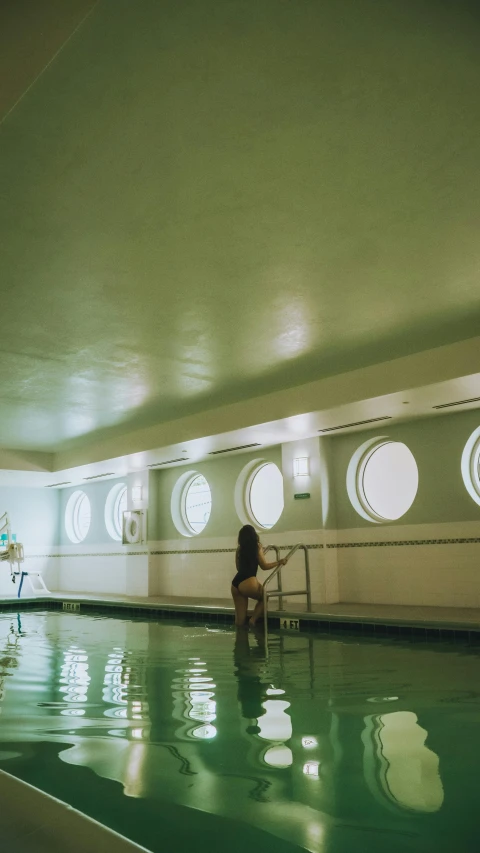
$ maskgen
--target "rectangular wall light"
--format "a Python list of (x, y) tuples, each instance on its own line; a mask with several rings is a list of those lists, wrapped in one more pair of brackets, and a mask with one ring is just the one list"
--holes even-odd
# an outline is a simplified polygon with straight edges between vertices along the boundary
[(137, 487), (132, 487), (132, 499), (133, 503), (138, 503), (142, 501), (142, 486), (135, 486)]
[(299, 458), (294, 458), (294, 477), (305, 476), (309, 476), (309, 457), (303, 457)]

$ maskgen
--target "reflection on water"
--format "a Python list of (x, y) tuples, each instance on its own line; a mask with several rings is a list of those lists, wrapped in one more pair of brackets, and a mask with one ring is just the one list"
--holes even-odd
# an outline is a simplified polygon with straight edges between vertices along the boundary
[[(4, 638), (0, 639), (0, 714), (2, 711), (1, 704), (3, 700), (5, 692), (6, 679), (18, 665), (17, 652), (18, 641), (22, 634), (21, 629), (21, 618), (18, 616), (17, 626), (11, 621), (8, 632)], [(4, 626), (7, 624), (5, 619)]]
[[(88, 656), (84, 650), (80, 649), (76, 646), (70, 646), (63, 655), (63, 664), (61, 668), (61, 676), (59, 680), (60, 686), (59, 691), (64, 694), (64, 701), (69, 706), (61, 711), (64, 716), (83, 716), (85, 713), (85, 709), (77, 707), (77, 703), (86, 703), (88, 699), (88, 688), (91, 679), (88, 673)], [(69, 707), (72, 703), (74, 707)]]
[[(197, 812), (231, 822), (215, 824), (229, 853), (240, 849), (239, 819), (251, 842), (268, 852), (302, 848), (317, 853), (418, 850), (425, 851), (476, 850), (478, 831), (475, 807), (476, 751), (480, 745), (478, 699), (480, 664), (476, 653), (469, 648), (327, 638), (316, 635), (273, 636), (270, 657), (267, 663), (261, 639), (243, 630), (211, 630), (191, 625), (106, 619), (53, 612), (24, 614), (21, 621), (0, 615), (0, 765), (82, 808), (154, 850), (166, 849), (153, 830), (161, 810), (164, 833), (173, 832), (172, 849), (190, 849), (200, 831)], [(178, 816), (173, 807), (189, 808), (188, 818)], [(142, 821), (129, 802), (142, 803)], [(39, 758), (48, 746), (48, 761)]]
[(434, 812), (439, 810), (443, 803), (444, 795), (439, 769), (439, 760), (437, 755), (425, 745), (428, 732), (420, 727), (415, 713), (407, 711), (399, 711), (365, 718), (365, 731), (362, 737), (365, 745), (365, 775), (370, 788), (376, 797), (379, 793), (401, 808), (422, 812)]
[(188, 721), (194, 721), (194, 725), (190, 724), (182, 726), (179, 736), (192, 737), (209, 740), (216, 736), (217, 730), (213, 723), (216, 718), (215, 685), (208, 673), (205, 662), (196, 657), (188, 659), (189, 666), (175, 671), (180, 675), (173, 679), (174, 689), (174, 697), (176, 701), (177, 712), (180, 716)]

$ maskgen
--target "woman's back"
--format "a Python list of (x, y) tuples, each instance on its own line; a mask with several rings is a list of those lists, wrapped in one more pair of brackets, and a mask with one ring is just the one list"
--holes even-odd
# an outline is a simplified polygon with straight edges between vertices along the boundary
[(242, 581), (256, 576), (258, 567), (259, 551), (260, 545), (258, 535), (252, 525), (244, 525), (239, 532), (238, 541), (238, 546), (236, 552), (236, 561), (237, 575), (233, 582), (236, 587)]
[(238, 574), (243, 578), (251, 577), (256, 575), (258, 567), (258, 546), (254, 552), (250, 549), (243, 549), (239, 546), (236, 552), (236, 566)]

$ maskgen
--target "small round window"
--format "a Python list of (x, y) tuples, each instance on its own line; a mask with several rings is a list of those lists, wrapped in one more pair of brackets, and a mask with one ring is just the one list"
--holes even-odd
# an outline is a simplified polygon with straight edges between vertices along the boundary
[[(350, 498), (356, 510), (370, 521), (382, 522), (396, 520), (404, 515), (413, 504), (418, 488), (418, 469), (414, 456), (404, 443), (388, 440), (375, 440), (368, 442), (359, 449), (351, 461), (347, 478), (347, 486)], [(354, 480), (354, 493), (352, 494), (352, 480)]]
[(197, 474), (192, 478), (188, 480), (184, 488), (182, 496), (182, 513), (185, 524), (190, 533), (197, 534), (202, 532), (206, 526), (210, 517), (212, 505), (212, 500), (211, 491), (208, 483), (203, 475)]
[(91, 507), (89, 499), (84, 491), (75, 491), (70, 497), (67, 503), (65, 515), (65, 525), (68, 538), (73, 542), (78, 544), (85, 539), (89, 530), (91, 521)]
[(462, 475), (465, 486), (472, 499), (478, 504), (480, 504), (480, 426), (471, 435), (466, 444), (462, 455), (461, 466)]
[(125, 483), (121, 483), (113, 486), (108, 495), (105, 506), (105, 522), (107, 530), (112, 539), (118, 541), (122, 541), (123, 521), (123, 515), (127, 508), (127, 487)]
[(247, 485), (247, 497), (252, 520), (259, 526), (266, 529), (272, 528), (277, 523), (284, 509), (283, 477), (278, 467), (273, 463), (265, 463), (255, 469)]

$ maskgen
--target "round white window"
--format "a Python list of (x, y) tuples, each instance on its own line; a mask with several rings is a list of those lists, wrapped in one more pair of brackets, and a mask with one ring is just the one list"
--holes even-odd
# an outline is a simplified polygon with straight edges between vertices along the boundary
[(461, 466), (462, 475), (465, 486), (472, 499), (478, 504), (480, 504), (480, 426), (471, 435), (466, 444), (462, 455)]
[(181, 502), (181, 509), (184, 523), (191, 534), (197, 534), (203, 531), (209, 521), (212, 505), (212, 500), (211, 491), (208, 482), (202, 474), (197, 474), (189, 479), (184, 487)]
[(118, 541), (122, 541), (123, 521), (123, 514), (127, 509), (127, 487), (125, 483), (119, 483), (112, 487), (107, 497), (105, 508), (105, 522), (107, 530), (112, 539)]
[(385, 439), (376, 439), (366, 442), (352, 458), (347, 476), (347, 489), (352, 503), (359, 514), (371, 521), (378, 522), (393, 521), (403, 516), (413, 504), (418, 488), (418, 469), (414, 456), (404, 443)]
[(91, 507), (89, 499), (83, 491), (78, 490), (71, 495), (67, 503), (65, 515), (65, 525), (68, 538), (73, 542), (77, 544), (84, 540), (89, 530), (91, 521)]
[(247, 503), (252, 519), (256, 525), (266, 529), (272, 528), (277, 523), (284, 509), (283, 476), (276, 464), (267, 462), (255, 468), (247, 483)]

